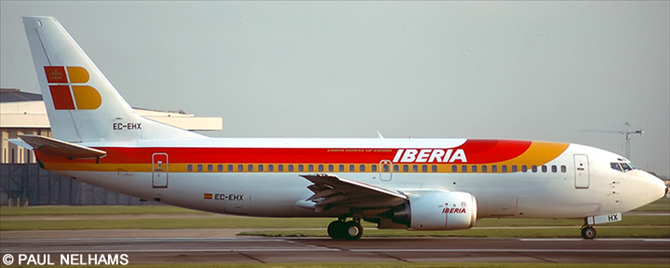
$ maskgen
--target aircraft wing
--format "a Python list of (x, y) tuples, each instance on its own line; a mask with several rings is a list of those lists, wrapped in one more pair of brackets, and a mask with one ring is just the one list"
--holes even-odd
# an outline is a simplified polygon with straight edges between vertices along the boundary
[(304, 201), (313, 202), (313, 206), (316, 212), (320, 212), (338, 206), (362, 208), (379, 208), (393, 206), (403, 203), (408, 197), (403, 193), (377, 186), (372, 185), (357, 181), (341, 178), (336, 175), (328, 174), (317, 174), (313, 175), (299, 175), (302, 177), (314, 183), (307, 188), (315, 193)]
[(18, 137), (22, 140), (9, 140), (11, 142), (24, 147), (38, 151), (44, 154), (64, 157), (70, 159), (100, 158), (108, 154), (104, 151), (88, 147), (63, 141), (47, 137), (36, 135), (21, 135)]

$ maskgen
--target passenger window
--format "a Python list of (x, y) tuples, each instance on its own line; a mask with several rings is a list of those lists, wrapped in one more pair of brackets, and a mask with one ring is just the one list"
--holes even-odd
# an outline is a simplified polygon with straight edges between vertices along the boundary
[(501, 172), (505, 173), (506, 171), (507, 173), (507, 165), (502, 165), (501, 168)]
[(531, 168), (532, 172), (535, 173), (538, 171), (537, 166), (533, 165)]
[(324, 166), (321, 164), (318, 165), (318, 170), (319, 172), (323, 172), (324, 170)]
[(308, 172), (313, 172), (314, 170), (314, 166), (310, 164), (309, 166), (308, 164)]
[(477, 172), (477, 168), (478, 169), (476, 165), (472, 165), (471, 167), (471, 171), (473, 172)]
[(408, 172), (409, 170), (409, 166), (407, 165), (403, 165), (403, 172)]
[(394, 165), (393, 168), (394, 172), (399, 172), (399, 170), (400, 166), (398, 165)]
[(458, 169), (457, 165), (452, 165), (451, 168), (452, 172), (457, 172), (458, 170)]
[(377, 165), (371, 165), (371, 171), (373, 172), (377, 172)]
[(209, 164), (207, 166), (207, 170), (208, 172), (212, 172), (213, 170), (213, 165)]
[(496, 165), (492, 165), (491, 168), (491, 172), (496, 173), (497, 171), (497, 166)]
[(422, 172), (427, 172), (428, 170), (427, 165), (422, 165)]
[(334, 167), (331, 163), (331, 165), (328, 165), (328, 170), (329, 172), (333, 172), (334, 171)]
[(382, 172), (389, 172), (389, 166), (387, 165), (382, 165)]
[(481, 172), (487, 172), (487, 166), (486, 165), (482, 165), (481, 170)]
[(524, 173), (528, 171), (528, 169), (526, 165), (522, 165), (521, 168), (522, 172), (524, 172)]
[(567, 167), (565, 165), (561, 165), (561, 171), (562, 173), (566, 173), (567, 171)]
[(232, 164), (228, 164), (230, 165), (227, 165), (227, 171), (231, 172), (234, 171), (234, 166)]
[(463, 172), (467, 172), (468, 170), (466, 165), (462, 165), (461, 167), (461, 171)]
[(622, 167), (624, 172), (632, 170), (632, 167), (630, 166), (626, 163), (621, 163), (621, 167)]
[(350, 166), (349, 164), (349, 170), (350, 172), (354, 172), (355, 170), (355, 165), (351, 164)]
[(431, 166), (432, 172), (437, 172), (438, 171), (437, 166), (438, 165), (433, 165)]
[(365, 165), (361, 164), (360, 166), (360, 170), (361, 172), (365, 172), (366, 168), (365, 169)]
[(264, 165), (260, 164), (258, 166), (258, 171), (261, 172), (264, 170)]
[(295, 171), (294, 170), (294, 165), (290, 164), (286, 167), (288, 167), (288, 171), (291, 172)]
[(338, 169), (340, 172), (344, 172), (344, 166), (345, 165), (341, 164), (339, 166), (338, 164)]
[(187, 166), (187, 170), (188, 172), (192, 172), (193, 170), (193, 165), (192, 164), (188, 164)]
[(218, 172), (222, 172), (223, 170), (223, 166), (224, 165), (221, 164), (217, 165), (217, 170)]
[(244, 166), (241, 164), (239, 164), (238, 167), (238, 172), (243, 172), (244, 170)]
[(298, 170), (299, 172), (303, 172), (304, 171), (304, 167), (301, 163), (299, 166), (298, 164)]
[(543, 165), (542, 168), (542, 172), (544, 173), (548, 172), (546, 171), (548, 170), (546, 165)]
[(418, 172), (418, 166), (416, 165), (412, 165), (412, 172)]
[(197, 170), (198, 172), (202, 172), (203, 170), (203, 165), (202, 164), (198, 164), (197, 166)]
[(279, 172), (283, 172), (284, 170), (284, 166), (281, 164), (280, 163), (277, 167)]
[(274, 165), (270, 164), (268, 166), (268, 172), (273, 172), (274, 170)]
[(254, 171), (254, 167), (253, 164), (249, 164), (248, 167), (248, 171), (250, 172)]
[(552, 165), (551, 167), (551, 171), (554, 173), (557, 173), (557, 166), (556, 165)]
[(517, 166), (516, 165), (512, 165), (511, 168), (512, 172), (517, 172), (518, 170), (517, 171)]

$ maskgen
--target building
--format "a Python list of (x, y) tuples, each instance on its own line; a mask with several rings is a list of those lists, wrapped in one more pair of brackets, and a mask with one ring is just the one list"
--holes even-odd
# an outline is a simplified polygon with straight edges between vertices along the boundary
[[(21, 91), (17, 89), (0, 89), (0, 130), (1, 134), (0, 179), (0, 205), (4, 206), (51, 205), (126, 205), (155, 204), (151, 202), (143, 202), (139, 199), (83, 183), (68, 177), (64, 177), (42, 169), (38, 165), (32, 151), (9, 143), (7, 139), (16, 138), (20, 135), (25, 134), (39, 135), (53, 137), (42, 96), (38, 94)], [(205, 131), (222, 129), (222, 117), (197, 117), (192, 114), (187, 114), (182, 111), (174, 112), (168, 112), (134, 108), (137, 113), (150, 119), (189, 130)]]
[[(51, 131), (44, 103), (40, 94), (26, 92), (22, 92), (17, 89), (0, 89), (0, 129), (2, 141), (0, 163), (35, 163), (35, 158), (31, 151), (8, 142), (7, 139), (16, 138), (20, 135), (25, 134), (40, 135), (49, 137), (53, 137)], [(187, 114), (182, 111), (174, 112), (157, 111), (145, 109), (134, 108), (137, 113), (147, 118), (160, 122), (193, 131), (209, 131), (222, 129), (222, 117), (197, 117), (192, 114)]]

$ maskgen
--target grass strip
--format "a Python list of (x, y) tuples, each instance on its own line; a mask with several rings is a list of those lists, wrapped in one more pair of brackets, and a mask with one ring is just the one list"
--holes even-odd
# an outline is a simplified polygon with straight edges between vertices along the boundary
[[(498, 219), (494, 218), (486, 218), (478, 221), (476, 225), (478, 227), (486, 227), (507, 226), (512, 227), (535, 226), (580, 226), (584, 224), (583, 219), (534, 219), (512, 218), (502, 218)], [(607, 226), (670, 226), (670, 216), (666, 215), (661, 215), (657, 216), (653, 215), (628, 215), (622, 217), (622, 221), (607, 224)]]
[[(188, 209), (164, 205), (123, 206), (116, 205), (114, 206), (42, 206), (22, 207), (18, 208), (14, 207), (0, 207), (0, 216), (19, 216), (42, 215), (46, 216), (65, 215), (108, 215), (131, 214), (185, 214), (194, 213), (209, 214), (208, 212), (204, 212)], [(658, 200), (633, 211), (665, 211), (670, 212), (670, 199), (660, 199)]]
[[(534, 268), (623, 268), (654, 268), (667, 267), (667, 265), (659, 264), (600, 264), (578, 263), (405, 263), (396, 262), (392, 263), (366, 263), (362, 266), (361, 263), (297, 263), (275, 264), (271, 263), (261, 264), (198, 264), (197, 266), (203, 268), (227, 268), (231, 267), (250, 268), (260, 267), (267, 268), (285, 268), (289, 267), (306, 268), (358, 268), (362, 267), (371, 268), (457, 268)], [(129, 265), (125, 267), (142, 268), (188, 268), (193, 267), (193, 264), (149, 264), (147, 265)], [(81, 266), (71, 266), (74, 267), (83, 267)], [(65, 268), (70, 266), (61, 266)]]
[(86, 219), (80, 220), (29, 220), (7, 221), (0, 221), (0, 231), (25, 230), (73, 230), (96, 229), (171, 229), (194, 228), (305, 228), (324, 228), (333, 219), (321, 218), (311, 219), (297, 218), (264, 218), (242, 217), (227, 217), (223, 218), (190, 218), (168, 219), (139, 219), (105, 220)]
[[(283, 264), (279, 263), (251, 264), (224, 264), (198, 263), (196, 267), (207, 268), (228, 268), (232, 267), (249, 268), (261, 267), (264, 268), (286, 268), (290, 267), (305, 268), (358, 268), (362, 267), (371, 268), (465, 268), (533, 268), (609, 268), (654, 268), (667, 267), (667, 265), (659, 264), (601, 264), (579, 263), (408, 263), (394, 262), (392, 263), (366, 263), (362, 266), (361, 263), (287, 263)], [(138, 268), (190, 268), (195, 266), (192, 264), (141, 264), (135, 265), (131, 264), (123, 267)], [(98, 267), (100, 266), (58, 266), (61, 267)]]
[(164, 205), (127, 206), (113, 205), (115, 206), (44, 206), (18, 207), (0, 207), (0, 216), (33, 216), (40, 215), (45, 216), (68, 215), (118, 215), (127, 214), (131, 215), (140, 214), (184, 214), (195, 213), (210, 214), (207, 212), (202, 212), (194, 210)]
[[(199, 217), (194, 218), (119, 219), (109, 220), (84, 219), (68, 220), (24, 220), (0, 221), (0, 231), (33, 230), (74, 230), (97, 229), (170, 229), (193, 228), (233, 228), (237, 229), (258, 228), (325, 228), (334, 219), (326, 218), (266, 218), (244, 217), (227, 217), (207, 218)], [(583, 226), (583, 220), (565, 219), (558, 220), (548, 219), (492, 219), (481, 219), (475, 227), (524, 227), (547, 226)], [(670, 230), (670, 216), (645, 216), (626, 216), (622, 221), (608, 224), (603, 226), (664, 226)], [(377, 227), (371, 223), (364, 223), (364, 228)]]
[(670, 212), (670, 198), (663, 198), (644, 206), (634, 210), (635, 211), (663, 211)]
[[(447, 231), (417, 231), (395, 230), (379, 230), (375, 229), (365, 230), (363, 236), (366, 237), (459, 237), (489, 237), (510, 238), (514, 237), (531, 238), (581, 238), (579, 228), (534, 228), (512, 229), (507, 228), (491, 229), (474, 229)], [(614, 227), (600, 228), (596, 227), (598, 234), (598, 238), (670, 238), (670, 228), (662, 226), (658, 227), (647, 227), (643, 228), (627, 227)], [(237, 235), (250, 236), (277, 237), (327, 237), (325, 230), (261, 230), (257, 231), (249, 231), (243, 232)]]

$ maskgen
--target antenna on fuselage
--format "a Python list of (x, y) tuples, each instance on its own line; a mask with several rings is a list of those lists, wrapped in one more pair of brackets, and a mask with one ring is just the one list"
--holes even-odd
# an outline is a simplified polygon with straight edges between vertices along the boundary
[[(632, 134), (636, 134), (643, 135), (644, 131), (643, 129), (639, 129), (631, 131), (611, 130), (595, 130), (589, 129), (591, 130), (578, 130), (581, 132), (587, 132), (608, 133), (615, 133), (624, 134), (626, 143), (625, 157), (630, 160), (630, 144), (631, 136)], [(624, 125), (627, 127), (631, 125), (627, 121)]]
[(380, 131), (378, 129), (377, 132), (377, 137), (380, 139), (384, 139), (384, 138)]

